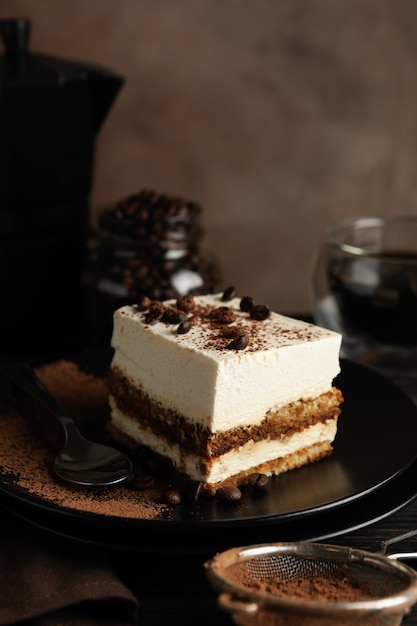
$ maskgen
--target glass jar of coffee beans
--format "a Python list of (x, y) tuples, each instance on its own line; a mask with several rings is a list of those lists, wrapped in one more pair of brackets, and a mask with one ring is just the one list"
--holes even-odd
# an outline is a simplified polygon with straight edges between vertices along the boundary
[(94, 348), (109, 347), (115, 308), (128, 304), (136, 304), (146, 296), (153, 300), (163, 300), (190, 294), (195, 295), (219, 291), (221, 282), (219, 269), (215, 259), (201, 248), (203, 229), (201, 223), (202, 209), (199, 204), (182, 198), (145, 189), (118, 202), (102, 211), (98, 219), (98, 228), (90, 242), (89, 257), (85, 274), (86, 308), (88, 344)]

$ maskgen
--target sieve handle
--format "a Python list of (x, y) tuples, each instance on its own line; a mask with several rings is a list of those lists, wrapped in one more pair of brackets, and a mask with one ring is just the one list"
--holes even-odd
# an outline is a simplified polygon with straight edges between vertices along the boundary
[(255, 615), (259, 611), (261, 607), (259, 603), (254, 601), (245, 601), (240, 598), (237, 598), (232, 594), (226, 592), (219, 594), (218, 600), (218, 604), (220, 608), (231, 613), (236, 613), (242, 615), (248, 615), (246, 616)]
[(391, 551), (390, 547), (400, 542), (417, 535), (417, 529), (413, 529), (404, 533), (400, 535), (395, 536), (383, 542), (382, 543), (379, 553), (385, 556), (390, 559), (395, 560), (407, 560), (417, 559), (417, 552), (413, 551), (407, 552), (395, 552)]
[(395, 560), (401, 560), (399, 561), (406, 560), (417, 560), (417, 552), (399, 552), (397, 553), (392, 553), (388, 555), (387, 556), (388, 559)]

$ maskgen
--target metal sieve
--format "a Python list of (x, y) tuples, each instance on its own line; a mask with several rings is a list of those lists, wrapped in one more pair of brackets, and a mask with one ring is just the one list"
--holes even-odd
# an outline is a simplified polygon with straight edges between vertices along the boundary
[[(388, 556), (342, 546), (308, 542), (288, 542), (284, 543), (261, 544), (230, 549), (218, 554), (204, 564), (208, 580), (219, 593), (217, 602), (221, 608), (231, 614), (236, 624), (243, 626), (332, 626), (343, 624), (354, 624), (360, 626), (396, 626), (401, 624), (404, 616), (417, 601), (417, 572), (410, 567), (396, 560), (397, 555)], [(333, 588), (332, 597), (326, 597), (326, 587)], [(404, 558), (417, 557), (414, 553), (400, 555)], [(315, 586), (319, 581), (322, 586), (320, 594)], [(409, 536), (417, 531), (402, 536)]]

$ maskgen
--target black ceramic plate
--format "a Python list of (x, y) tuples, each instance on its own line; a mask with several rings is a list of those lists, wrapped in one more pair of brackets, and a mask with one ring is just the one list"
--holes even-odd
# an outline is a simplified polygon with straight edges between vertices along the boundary
[[(230, 535), (236, 539), (239, 533), (249, 533), (251, 539), (266, 540), (273, 533), (275, 538), (296, 539), (309, 539), (330, 536), (367, 523), (396, 510), (412, 499), (417, 491), (415, 458), (417, 451), (417, 408), (408, 396), (388, 380), (365, 367), (343, 360), (341, 373), (336, 381), (345, 398), (333, 455), (321, 461), (273, 478), (264, 492), (247, 491), (238, 505), (221, 503), (215, 499), (204, 499), (174, 508), (168, 517), (150, 520), (98, 514), (59, 506), (13, 486), (0, 469), (0, 489), (4, 505), (34, 523), (59, 533), (98, 543), (142, 549), (182, 549), (216, 540), (227, 541)], [(113, 498), (117, 501), (119, 492), (115, 489)]]
[(263, 518), (253, 519), (250, 524), (211, 525), (192, 533), (189, 528), (176, 527), (175, 532), (166, 532), (171, 529), (165, 525), (161, 526), (153, 522), (131, 523), (126, 520), (118, 524), (106, 520), (94, 521), (76, 515), (66, 516), (36, 506), (32, 503), (4, 494), (0, 505), (8, 512), (49, 533), (76, 541), (130, 554), (162, 554), (166, 555), (191, 554), (207, 557), (236, 545), (244, 545), (282, 541), (315, 541), (328, 539), (372, 524), (400, 510), (416, 498), (417, 462), (415, 462), (395, 479), (361, 499), (342, 504), (336, 508), (315, 511), (312, 515), (297, 519)]

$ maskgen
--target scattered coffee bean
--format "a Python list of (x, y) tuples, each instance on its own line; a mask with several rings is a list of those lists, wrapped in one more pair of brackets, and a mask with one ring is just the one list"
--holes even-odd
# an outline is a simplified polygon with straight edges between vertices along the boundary
[(222, 337), (232, 339), (245, 335), (245, 330), (242, 328), (237, 326), (233, 326), (224, 330), (221, 335)]
[(229, 324), (235, 321), (236, 317), (234, 312), (230, 308), (226, 307), (217, 307), (211, 312), (210, 317), (220, 324)]
[(235, 502), (240, 501), (242, 496), (241, 492), (239, 488), (233, 485), (226, 485), (219, 488), (216, 492), (216, 498), (222, 501), (229, 502)]
[(146, 296), (142, 298), (137, 305), (137, 310), (141, 312), (148, 310), (151, 304), (151, 301), (149, 297)]
[(164, 311), (164, 308), (161, 302), (153, 301), (150, 305), (147, 312), (145, 316), (145, 323), (149, 324), (153, 324), (161, 319)]
[(229, 301), (233, 299), (236, 295), (236, 290), (234, 286), (229, 286), (231, 287), (226, 288), (223, 293), (221, 299), (223, 301)]
[(227, 349), (232, 350), (242, 350), (246, 348), (248, 346), (249, 342), (249, 337), (245, 334), (238, 336), (229, 343), (226, 347)]
[(178, 309), (174, 307), (167, 307), (164, 311), (161, 318), (164, 323), (173, 324), (178, 324), (186, 320), (186, 316), (185, 312)]
[(267, 475), (262, 473), (254, 473), (249, 477), (248, 481), (249, 485), (255, 488), (259, 488), (264, 487), (268, 483), (269, 479)]
[(182, 495), (179, 491), (175, 490), (172, 489), (165, 492), (165, 496), (166, 500), (169, 504), (173, 504), (176, 505), (181, 504), (182, 500)]
[(162, 312), (154, 311), (152, 313), (148, 312), (145, 317), (145, 323), (148, 324), (153, 324), (160, 320), (162, 317)]
[(189, 332), (191, 328), (191, 322), (188, 320), (183, 320), (179, 325), (177, 329), (177, 333), (180, 334), (185, 334)]
[(244, 296), (243, 298), (242, 296), (240, 303), (240, 307), (241, 311), (246, 312), (250, 312), (255, 306), (255, 302), (253, 298), (248, 296)]
[(192, 311), (194, 309), (195, 305), (194, 297), (191, 295), (184, 295), (179, 297), (178, 296), (176, 303), (177, 308), (183, 311), (188, 312)]
[(255, 320), (260, 321), (266, 320), (270, 315), (270, 308), (266, 305), (255, 305), (250, 311), (250, 317)]

